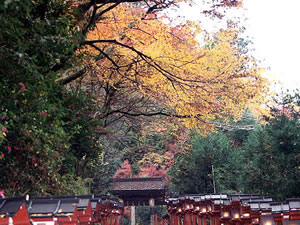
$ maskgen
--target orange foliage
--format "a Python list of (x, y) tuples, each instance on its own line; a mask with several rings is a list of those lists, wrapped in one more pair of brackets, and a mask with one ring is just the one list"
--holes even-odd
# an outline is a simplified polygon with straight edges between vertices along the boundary
[(114, 176), (114, 178), (130, 178), (131, 176), (131, 166), (127, 160), (125, 161), (124, 161), (120, 168), (121, 169), (118, 169)]
[(257, 100), (266, 90), (266, 81), (260, 74), (260, 69), (256, 67), (255, 59), (242, 54), (234, 43), (237, 37), (237, 31), (230, 29), (220, 31), (214, 39), (200, 41), (196, 40), (201, 31), (199, 26), (190, 22), (180, 26), (172, 27), (164, 23), (162, 19), (156, 14), (147, 15), (143, 10), (130, 7), (129, 5), (122, 5), (114, 10), (109, 11), (104, 19), (98, 22), (94, 30), (88, 34), (88, 46), (82, 51), (91, 57), (85, 60), (91, 67), (91, 71), (97, 75), (98, 79), (117, 89), (119, 85), (128, 87), (135, 95), (145, 96), (157, 104), (164, 105), (167, 109), (163, 114), (168, 114), (180, 119), (188, 128), (195, 127), (200, 128), (203, 133), (209, 132), (213, 127), (212, 121), (217, 118), (225, 118), (229, 115), (238, 117), (246, 105)]

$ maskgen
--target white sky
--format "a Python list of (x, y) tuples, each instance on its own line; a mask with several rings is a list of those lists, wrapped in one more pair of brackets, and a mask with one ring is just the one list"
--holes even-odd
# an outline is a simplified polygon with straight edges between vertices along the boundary
[(300, 28), (299, 24), (300, 20), (300, 0), (244, 0), (244, 7), (247, 9), (245, 13), (248, 18), (247, 23), (248, 24), (247, 28), (250, 36), (253, 36), (254, 47), (256, 50), (257, 55), (260, 59), (264, 59), (264, 65), (270, 67), (270, 70), (267, 75), (272, 79), (279, 80), (284, 88), (289, 88), (291, 89), (300, 88), (300, 38)]
[[(271, 68), (264, 75), (274, 82), (279, 82), (284, 89), (291, 89), (300, 88), (300, 12), (300, 0), (243, 0), (244, 11), (244, 15), (247, 19), (241, 22), (243, 24), (245, 23), (247, 35), (252, 38), (255, 57), (262, 61), (262, 66), (265, 68)], [(195, 4), (191, 7), (183, 5), (178, 12), (181, 16), (191, 20), (200, 21), (205, 27), (205, 29), (214, 30), (221, 25), (218, 23), (213, 24), (200, 15), (202, 0), (193, 0)], [(242, 12), (231, 11), (231, 16), (240, 16)]]

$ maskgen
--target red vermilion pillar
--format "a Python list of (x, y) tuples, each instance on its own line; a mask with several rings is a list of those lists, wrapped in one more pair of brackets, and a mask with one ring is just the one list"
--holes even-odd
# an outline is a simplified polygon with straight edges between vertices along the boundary
[(201, 225), (201, 219), (200, 214), (197, 214), (197, 224), (200, 225)]
[(214, 216), (213, 214), (209, 216), (210, 220), (210, 225), (216, 225), (215, 222), (215, 214)]
[(192, 214), (192, 224), (195, 225), (196, 225), (196, 218), (195, 214)]
[(110, 216), (110, 225), (114, 225), (115, 221), (115, 217), (112, 213)]
[(171, 212), (170, 213), (170, 225), (174, 225), (175, 223), (175, 214)]
[(203, 225), (207, 225), (207, 220), (206, 216), (204, 216), (202, 217)]
[(116, 225), (120, 225), (120, 217), (122, 216), (118, 215), (117, 214), (116, 221)]
[(220, 219), (219, 221), (220, 216), (215, 214), (215, 221), (216, 225), (220, 225)]
[(175, 214), (174, 219), (174, 225), (178, 225), (178, 216), (179, 215)]
[(183, 225), (182, 222), (182, 216), (180, 214), (178, 217), (179, 223), (179, 225)]
[(109, 213), (106, 217), (106, 225), (110, 225), (110, 218)]
[(178, 225), (178, 219), (175, 211), (172, 215), (173, 215), (173, 220), (171, 225)]
[(191, 225), (191, 215), (192, 214), (188, 213), (184, 215), (184, 225)]

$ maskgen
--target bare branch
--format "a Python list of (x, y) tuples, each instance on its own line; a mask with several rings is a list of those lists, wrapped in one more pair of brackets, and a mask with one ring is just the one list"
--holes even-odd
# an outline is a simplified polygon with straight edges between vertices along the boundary
[(135, 112), (137, 113), (127, 111), (117, 110), (113, 110), (101, 117), (104, 118), (110, 115), (118, 113), (123, 114), (129, 116), (135, 117), (144, 116), (150, 117), (155, 116), (162, 116), (173, 117), (182, 119), (189, 118), (197, 117), (202, 117), (202, 115), (201, 114), (195, 115), (183, 115), (168, 113), (162, 111), (154, 112), (148, 112), (150, 113), (144, 112)]
[(69, 83), (75, 80), (80, 77), (81, 77), (85, 74), (86, 70), (85, 68), (81, 70), (80, 70), (69, 76), (65, 78), (60, 78), (55, 81), (58, 82), (62, 82), (60, 83), (64, 85)]
[(93, 44), (88, 44), (100, 52), (102, 53), (100, 54), (103, 54), (110, 62), (111, 60), (111, 62), (117, 69), (121, 67), (106, 53), (98, 47), (97, 46)]
[(98, 14), (97, 13), (97, 18), (101, 17), (103, 14), (111, 10), (120, 4), (122, 1), (117, 1), (117, 2), (109, 7), (102, 11)]
[[(159, 72), (164, 76), (168, 78), (169, 78), (169, 80), (173, 82), (177, 81), (177, 82), (181, 81), (186, 82), (191, 82), (198, 83), (201, 81), (197, 80), (185, 79), (178, 76), (164, 69), (150, 57), (146, 55), (140, 51), (130, 46), (117, 41), (118, 40), (91, 40), (87, 41), (84, 41), (80, 44), (83, 45), (89, 45), (97, 43), (109, 43), (116, 44), (129, 49), (136, 53), (149, 65)], [(203, 57), (206, 55), (203, 55), (199, 57)], [(147, 61), (150, 60), (151, 62)]]
[(93, 7), (94, 7), (92, 15), (89, 22), (83, 30), (82, 33), (84, 35), (88, 32), (89, 28), (95, 23), (95, 18), (98, 7), (97, 9), (95, 0), (90, 1), (93, 2)]

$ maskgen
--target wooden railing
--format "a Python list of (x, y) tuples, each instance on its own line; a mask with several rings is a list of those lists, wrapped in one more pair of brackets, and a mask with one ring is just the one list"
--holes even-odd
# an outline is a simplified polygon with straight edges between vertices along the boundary
[(154, 223), (154, 225), (169, 225), (169, 221), (166, 220), (156, 215), (153, 215)]

